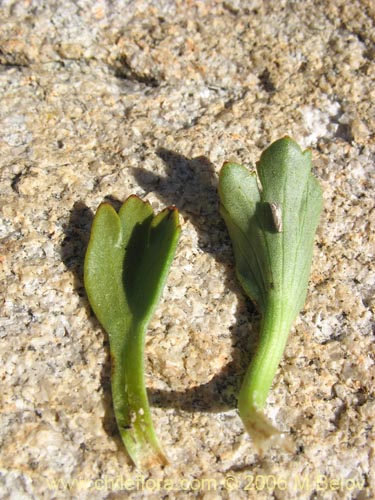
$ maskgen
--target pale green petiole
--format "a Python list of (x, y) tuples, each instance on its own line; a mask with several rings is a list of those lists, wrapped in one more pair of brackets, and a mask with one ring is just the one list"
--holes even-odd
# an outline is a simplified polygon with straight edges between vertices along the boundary
[(160, 446), (153, 427), (144, 378), (144, 349), (145, 333), (152, 314), (160, 297), (176, 248), (180, 232), (178, 210), (171, 206), (155, 216), (149, 203), (143, 201), (134, 195), (125, 201), (118, 214), (108, 202), (100, 205), (94, 219), (89, 243), (85, 258), (84, 271), (84, 283), (91, 307), (101, 324), (108, 334), (110, 342), (112, 395), (115, 415), (120, 434), (127, 450), (134, 463), (142, 469), (157, 464), (165, 464), (167, 460)]
[(277, 141), (264, 151), (257, 165), (257, 173), (251, 173), (244, 167), (235, 163), (225, 163), (221, 171), (219, 181), (219, 192), (221, 203), (221, 212), (227, 225), (234, 249), (237, 276), (246, 293), (256, 304), (262, 316), (259, 343), (242, 385), (238, 400), (239, 413), (247, 430), (260, 450), (274, 441), (286, 440), (273, 426), (264, 415), (263, 411), (270, 388), (284, 350), (291, 327), (305, 301), (312, 256), (314, 237), (322, 208), (322, 194), (319, 184), (311, 172), (311, 154), (308, 150), (303, 152), (292, 139), (286, 137)]

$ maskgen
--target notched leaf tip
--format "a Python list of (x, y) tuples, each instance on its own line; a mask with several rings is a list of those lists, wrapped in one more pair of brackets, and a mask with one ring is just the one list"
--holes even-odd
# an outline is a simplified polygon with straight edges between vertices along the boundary
[(175, 226), (177, 230), (181, 230), (181, 226), (179, 216), (179, 211), (178, 209), (174, 204), (163, 209), (158, 215), (158, 217), (165, 213), (167, 214), (165, 218), (174, 218), (176, 223)]
[(115, 211), (116, 211), (111, 203), (107, 201), (104, 201), (100, 203), (98, 207), (97, 211), (103, 207), (107, 207), (113, 209)]
[(127, 197), (123, 204), (126, 204), (129, 200), (134, 199), (136, 199), (141, 202), (145, 205), (147, 205), (151, 206), (151, 202), (150, 204), (149, 200), (143, 200), (142, 198), (135, 194), (131, 194), (131, 195)]
[(223, 167), (227, 166), (228, 165), (240, 165), (240, 162), (235, 159), (231, 158), (230, 158), (224, 162), (222, 166)]
[(167, 212), (167, 211), (172, 213), (173, 212), (177, 212), (178, 214), (178, 209), (175, 205), (171, 205), (167, 207), (162, 210), (161, 213), (166, 212)]

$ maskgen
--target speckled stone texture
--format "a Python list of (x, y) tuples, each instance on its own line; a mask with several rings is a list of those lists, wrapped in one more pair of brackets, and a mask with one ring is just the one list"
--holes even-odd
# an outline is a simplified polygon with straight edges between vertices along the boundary
[[(64, 0), (4, 0), (1, 4), (0, 42), (1, 330), (1, 498), (18, 499), (204, 498), (210, 499), (369, 499), (375, 497), (374, 396), (374, 370), (375, 98), (375, 7), (371, 0), (279, 1)], [(275, 447), (259, 458), (235, 410), (237, 393), (259, 332), (259, 317), (236, 281), (229, 237), (218, 212), (217, 175), (224, 160), (235, 159), (252, 168), (267, 144), (287, 134), (313, 150), (314, 171), (324, 190), (325, 207), (317, 235), (308, 299), (294, 327), (268, 401), (267, 415), (295, 439), (297, 452), (291, 455)], [(108, 339), (91, 312), (82, 283), (82, 265), (94, 211), (106, 198), (116, 206), (132, 193), (149, 200), (156, 211), (173, 203), (180, 209), (183, 232), (162, 299), (148, 331), (146, 346), (148, 387), (156, 429), (170, 460), (168, 467), (136, 472), (128, 459), (118, 435), (111, 406)]]

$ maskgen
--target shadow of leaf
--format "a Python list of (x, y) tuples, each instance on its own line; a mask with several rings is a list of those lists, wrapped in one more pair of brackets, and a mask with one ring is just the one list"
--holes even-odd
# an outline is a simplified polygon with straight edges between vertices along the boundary
[(147, 191), (154, 191), (158, 193), (166, 205), (175, 205), (181, 214), (193, 224), (197, 231), (200, 250), (214, 254), (218, 260), (221, 260), (222, 248), (226, 246), (227, 252), (230, 247), (230, 242), (226, 235), (225, 225), (218, 212), (217, 179), (214, 167), (210, 161), (204, 156), (189, 159), (175, 152), (161, 148), (157, 150), (157, 155), (165, 162), (167, 175), (163, 177), (140, 168), (132, 168), (133, 174), (138, 183)]
[(249, 317), (254, 315), (255, 310), (251, 302), (245, 298), (235, 280), (231, 246), (225, 225), (219, 213), (217, 189), (217, 178), (213, 164), (204, 156), (189, 159), (178, 153), (161, 148), (156, 152), (164, 162), (167, 169), (167, 175), (163, 177), (139, 168), (132, 169), (136, 180), (145, 190), (157, 192), (166, 205), (175, 205), (183, 216), (190, 221), (197, 231), (199, 248), (213, 255), (216, 260), (224, 265), (226, 272), (226, 287), (241, 295), (240, 304), (236, 314), (236, 321), (232, 328), (232, 361), (207, 383), (181, 391), (148, 390), (151, 405), (159, 407), (172, 407), (191, 412), (196, 411), (218, 412), (236, 407), (236, 401), (242, 379), (253, 350), (254, 339), (249, 338)]

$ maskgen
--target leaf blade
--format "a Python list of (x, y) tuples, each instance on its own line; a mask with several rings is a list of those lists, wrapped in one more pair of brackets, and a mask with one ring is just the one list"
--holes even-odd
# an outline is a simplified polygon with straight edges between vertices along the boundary
[(128, 327), (129, 310), (122, 285), (121, 277), (118, 273), (118, 269), (122, 266), (123, 252), (121, 245), (122, 241), (122, 230), (117, 213), (109, 203), (103, 203), (99, 207), (94, 218), (89, 242), (85, 257), (84, 268), (84, 285), (92, 308), (100, 323), (112, 339)]

